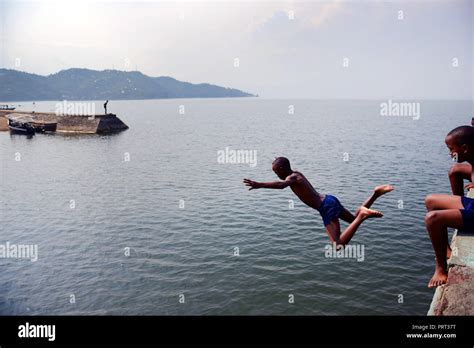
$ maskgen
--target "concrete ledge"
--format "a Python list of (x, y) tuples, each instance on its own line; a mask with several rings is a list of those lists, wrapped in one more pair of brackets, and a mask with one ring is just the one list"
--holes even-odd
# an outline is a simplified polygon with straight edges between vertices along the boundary
[[(453, 252), (451, 258), (448, 263), (449, 270), (447, 284), (441, 286), (436, 289), (428, 314), (429, 315), (443, 316), (450, 315), (474, 315), (474, 231), (456, 231), (453, 237), (451, 245)], [(470, 190), (468, 197), (474, 198), (474, 191)]]
[(59, 133), (79, 133), (92, 134), (97, 133), (97, 130), (100, 119), (98, 118), (89, 119), (85, 116), (58, 116), (57, 119), (57, 127), (56, 131)]
[(56, 132), (60, 133), (99, 134), (117, 132), (128, 129), (128, 126), (119, 119), (115, 114), (99, 115), (91, 116), (63, 115), (59, 116), (53, 113), (42, 113), (18, 111), (4, 111), (0, 110), (0, 131), (9, 131), (7, 117), (9, 115), (23, 114), (31, 117), (37, 123), (57, 123)]
[(4, 117), (0, 116), (0, 131), (8, 131), (9, 129), (8, 124), (8, 120)]

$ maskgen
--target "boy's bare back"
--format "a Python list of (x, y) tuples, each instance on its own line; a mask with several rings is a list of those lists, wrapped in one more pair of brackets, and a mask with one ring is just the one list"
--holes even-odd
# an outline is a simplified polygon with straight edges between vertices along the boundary
[(295, 171), (284, 180), (286, 181), (287, 179), (291, 182), (290, 187), (294, 193), (302, 202), (311, 207), (318, 210), (324, 197), (324, 195), (319, 194), (314, 188), (311, 184), (301, 172)]
[(263, 188), (282, 189), (289, 186), (295, 194), (302, 202), (311, 207), (318, 210), (321, 205), (321, 203), (325, 196), (318, 193), (302, 173), (291, 169), (288, 159), (279, 156), (272, 164), (272, 169), (279, 178), (284, 181), (276, 182), (256, 182), (249, 179), (244, 179), (244, 183), (252, 189)]

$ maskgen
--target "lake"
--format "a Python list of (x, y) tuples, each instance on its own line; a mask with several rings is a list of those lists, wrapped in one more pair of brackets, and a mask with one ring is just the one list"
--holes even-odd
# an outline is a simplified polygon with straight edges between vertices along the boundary
[[(0, 131), (0, 148), (2, 193), (0, 197), (0, 243), (37, 245), (37, 260), (0, 257), (0, 315), (102, 315), (265, 315), (426, 315), (434, 292), (426, 287), (434, 269), (434, 255), (424, 224), (424, 197), (430, 193), (450, 193), (447, 171), (452, 163), (444, 142), (445, 134), (457, 125), (470, 124), (473, 108), (471, 101), (419, 101), (419, 117), (388, 115), (382, 111), (384, 101), (293, 100), (239, 99), (194, 99), (111, 101), (107, 107), (129, 126), (129, 130), (113, 135), (82, 135), (38, 134), (31, 138)], [(242, 183), (243, 177), (259, 181), (278, 180), (270, 167), (276, 156), (288, 156), (294, 169), (303, 172), (319, 192), (336, 195), (345, 207), (353, 211), (365, 200), (375, 185), (389, 183), (397, 189), (381, 198), (372, 207), (382, 211), (385, 217), (364, 222), (350, 243), (364, 247), (364, 259), (327, 257), (326, 248), (330, 243), (319, 214), (299, 201), (290, 190), (248, 190)], [(219, 153), (239, 150), (257, 155), (254, 162), (219, 160)], [(36, 102), (35, 111), (54, 111), (56, 102)], [(24, 101), (19, 109), (33, 110), (33, 104)], [(96, 110), (101, 110), (103, 101), (97, 101)]]

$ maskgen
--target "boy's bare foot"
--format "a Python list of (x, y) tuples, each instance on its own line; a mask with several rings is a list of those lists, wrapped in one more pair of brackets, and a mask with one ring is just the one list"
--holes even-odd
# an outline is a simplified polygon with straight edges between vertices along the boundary
[(390, 192), (394, 190), (394, 188), (392, 185), (386, 184), (385, 185), (381, 185), (374, 188), (374, 191), (375, 193), (378, 197), (386, 193)]
[(362, 207), (359, 208), (359, 212), (358, 216), (360, 215), (363, 219), (370, 218), (379, 218), (383, 216), (383, 214), (379, 211), (373, 210), (362, 206)]
[(446, 270), (436, 267), (436, 268), (435, 272), (428, 285), (428, 288), (431, 288), (436, 287), (441, 285), (446, 284), (448, 276)]

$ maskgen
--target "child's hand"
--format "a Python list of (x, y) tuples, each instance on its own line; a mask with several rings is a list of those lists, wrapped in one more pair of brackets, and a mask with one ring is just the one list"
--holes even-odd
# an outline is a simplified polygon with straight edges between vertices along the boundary
[(474, 183), (469, 183), (465, 185), (465, 189), (470, 190), (470, 189), (474, 189)]
[(249, 179), (243, 179), (244, 184), (247, 186), (249, 186), (249, 190), (260, 188), (260, 186), (258, 182), (253, 181)]

